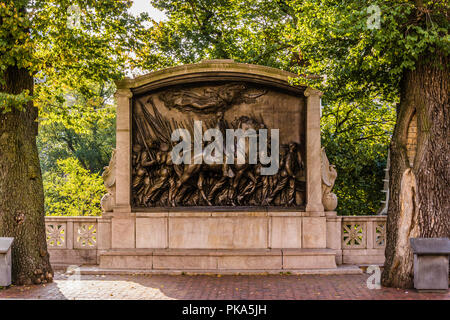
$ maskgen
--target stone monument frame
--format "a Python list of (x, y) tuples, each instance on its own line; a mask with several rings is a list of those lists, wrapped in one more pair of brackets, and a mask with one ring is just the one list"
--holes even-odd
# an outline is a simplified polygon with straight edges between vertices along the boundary
[[(327, 228), (326, 215), (322, 201), (322, 184), (320, 130), (320, 103), (321, 92), (310, 87), (289, 85), (289, 80), (297, 75), (270, 67), (237, 63), (231, 60), (207, 60), (197, 64), (184, 65), (153, 72), (133, 79), (125, 79), (116, 83), (117, 89), (115, 96), (117, 106), (115, 168), (115, 193), (111, 211), (104, 212), (103, 216), (111, 218), (111, 247), (100, 254), (100, 265), (104, 267), (122, 267), (142, 269), (178, 269), (182, 266), (191, 269), (277, 269), (336, 268), (334, 251), (327, 248)], [(200, 211), (186, 207), (176, 208), (149, 208), (140, 211), (133, 208), (131, 199), (132, 151), (132, 102), (134, 96), (160, 88), (182, 84), (210, 81), (246, 81), (288, 91), (304, 99), (306, 110), (305, 133), (306, 193), (304, 210), (259, 208), (206, 208)]]

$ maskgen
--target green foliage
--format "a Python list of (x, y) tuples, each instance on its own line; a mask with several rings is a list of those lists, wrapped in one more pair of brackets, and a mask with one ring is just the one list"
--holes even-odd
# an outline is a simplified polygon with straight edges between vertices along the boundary
[[(449, 54), (449, 37), (448, 2), (444, 0), (430, 1), (414, 1), (400, 0), (392, 1), (376, 0), (372, 1), (362, 0), (298, 0), (290, 2), (298, 19), (298, 24), (292, 32), (296, 46), (305, 62), (295, 68), (298, 73), (308, 75), (326, 75), (326, 81), (320, 78), (309, 82), (324, 91), (329, 98), (344, 99), (349, 102), (376, 98), (385, 102), (397, 102), (403, 72), (407, 69), (414, 69), (418, 59), (428, 59), (437, 50)], [(377, 15), (374, 10), (379, 10), (380, 23), (379, 28), (373, 24)], [(376, 8), (371, 10), (370, 5)]]
[[(20, 69), (26, 69), (37, 79), (41, 81), (57, 81), (77, 89), (80, 80), (85, 79), (99, 83), (121, 78), (132, 63), (133, 58), (130, 53), (140, 46), (138, 34), (143, 28), (142, 22), (146, 19), (145, 15), (135, 18), (128, 11), (133, 1), (127, 0), (104, 0), (100, 1), (80, 0), (75, 1), (61, 0), (5, 0), (0, 3), (0, 75), (4, 73), (9, 67), (16, 67)], [(24, 97), (20, 95), (0, 96), (0, 108), (8, 110), (21, 105)], [(4, 77), (0, 77), (0, 93), (5, 82)], [(78, 23), (69, 23), (76, 20)]]
[[(146, 44), (138, 55), (144, 62), (140, 64), (150, 70), (177, 64), (197, 62), (202, 59), (232, 58), (239, 62), (260, 64), (290, 70), (305, 75), (320, 74), (328, 77), (322, 86), (323, 79), (314, 80), (314, 77), (304, 77), (299, 81), (321, 87), (324, 92), (324, 106), (322, 120), (322, 142), (326, 149), (330, 162), (337, 166), (338, 176), (334, 190), (339, 199), (338, 212), (344, 215), (356, 214), (362, 215), (376, 213), (384, 195), (381, 191), (384, 177), (384, 170), (388, 147), (395, 120), (394, 108), (375, 99), (380, 94), (370, 86), (355, 84), (359, 79), (341, 78), (334, 80), (331, 67), (338, 68), (343, 61), (355, 62), (355, 56), (346, 57), (352, 41), (358, 44), (357, 40), (335, 39), (333, 32), (345, 32), (365, 27), (367, 18), (366, 3), (360, 2), (357, 11), (348, 13), (348, 8), (342, 9), (337, 2), (293, 1), (181, 1), (177, 0), (163, 1), (153, 0), (152, 4), (166, 14), (168, 21), (159, 23), (147, 33)], [(329, 58), (333, 50), (344, 55), (339, 59), (333, 60)], [(367, 66), (352, 72), (355, 77), (364, 78), (358, 74), (366, 71)], [(357, 27), (353, 25), (357, 16), (362, 19)], [(349, 20), (340, 21), (347, 18), (343, 15), (356, 15)], [(334, 4), (341, 13), (332, 13)], [(392, 101), (397, 98), (392, 88)], [(332, 23), (339, 23), (341, 27), (334, 27)], [(357, 7), (350, 4), (352, 11)], [(345, 75), (347, 71), (343, 69), (341, 73)], [(371, 65), (373, 69), (379, 66)]]
[[(405, 70), (413, 69), (419, 60), (427, 61), (437, 50), (447, 55), (449, 51), (449, 37), (448, 2), (440, 0), (436, 1), (412, 1), (400, 0), (396, 1), (330, 0), (298, 0), (290, 3), (299, 22), (291, 32), (296, 49), (301, 55), (302, 62), (292, 69), (303, 75), (322, 75), (320, 78), (308, 77), (299, 81), (316, 87), (324, 92), (324, 99), (329, 104), (324, 108), (323, 127), (323, 143), (326, 147), (331, 162), (337, 164), (338, 176), (335, 189), (339, 199), (338, 213), (343, 214), (375, 213), (380, 201), (383, 196), (379, 191), (382, 187), (384, 161), (394, 124), (395, 115), (390, 105), (399, 102), (402, 76)], [(380, 14), (379, 27), (375, 25), (378, 9)]]
[(23, 111), (23, 105), (27, 104), (28, 102), (32, 100), (32, 96), (29, 95), (29, 91), (28, 90), (24, 90), (24, 91), (18, 94), (11, 94), (3, 92), (0, 92), (0, 106), (4, 106), (0, 110), (3, 114), (9, 112), (14, 108), (18, 109), (19, 111)]
[[(331, 163), (337, 165), (338, 175), (335, 190), (339, 198), (339, 214), (365, 214), (375, 212), (383, 195), (380, 191), (387, 150), (395, 116), (393, 106), (399, 99), (399, 87), (404, 70), (414, 68), (418, 59), (425, 59), (437, 51), (449, 53), (449, 21), (447, 15), (448, 5), (447, 1), (319, 0), (218, 0), (151, 0), (152, 5), (163, 11), (169, 19), (144, 29), (148, 16), (133, 17), (126, 11), (132, 4), (127, 0), (78, 1), (58, 0), (13, 1), (5, 0), (0, 3), (0, 74), (11, 66), (28, 69), (39, 81), (33, 94), (34, 102), (40, 111), (40, 134), (38, 140), (45, 179), (63, 174), (56, 159), (75, 159), (86, 175), (98, 174), (108, 161), (110, 149), (114, 143), (114, 111), (111, 107), (112, 81), (122, 77), (127, 69), (152, 71), (163, 67), (196, 62), (202, 59), (231, 58), (239, 62), (267, 65), (295, 72), (303, 76), (297, 82), (311, 85), (323, 91), (322, 141)], [(0, 76), (0, 112), (7, 112), (13, 108), (19, 108), (31, 98), (27, 92), (13, 95), (1, 91), (5, 80)], [(77, 5), (80, 10), (80, 25), (74, 28), (67, 23), (71, 18), (70, 5)], [(367, 28), (375, 12), (367, 10), (371, 4), (380, 9), (380, 28)], [(48, 200), (53, 193), (51, 187), (46, 188)]]
[[(64, 79), (69, 83), (76, 84), (79, 79), (88, 79), (101, 82), (107, 79), (117, 79), (122, 77), (128, 65), (132, 59), (130, 53), (137, 45), (135, 34), (141, 29), (141, 18), (135, 18), (127, 12), (133, 2), (126, 0), (107, 0), (97, 1), (81, 0), (75, 1), (55, 0), (47, 1), (35, 1), (33, 6), (34, 12), (32, 17), (34, 24), (34, 31), (36, 52), (35, 56), (36, 60), (35, 69), (52, 78)], [(79, 10), (79, 23), (72, 26), (70, 22), (78, 19), (77, 10)], [(70, 9), (75, 5), (77, 9)]]
[[(32, 52), (33, 50), (33, 41), (30, 36), (29, 28), (32, 26), (28, 14), (25, 10), (26, 1), (17, 1), (7, 0), (0, 2), (0, 74), (6, 71), (9, 66), (16, 66), (20, 68), (26, 68), (32, 66), (34, 61)], [(4, 79), (0, 76), (0, 87), (5, 84)]]
[[(57, 214), (94, 215), (99, 213), (99, 200), (104, 191), (99, 174), (108, 162), (115, 139), (115, 111), (112, 104), (113, 81), (122, 77), (132, 64), (132, 53), (139, 45), (139, 32), (144, 29), (142, 23), (147, 16), (133, 17), (128, 11), (132, 3), (128, 0), (104, 0), (100, 1), (80, 0), (75, 1), (61, 0), (5, 0), (0, 3), (0, 113), (8, 113), (14, 108), (21, 110), (32, 99), (39, 112), (40, 129), (37, 143), (39, 148), (45, 188), (47, 214)], [(4, 92), (6, 83), (5, 72), (10, 68), (26, 69), (36, 80), (33, 96), (28, 92)]]
[(290, 15), (291, 9), (280, 1), (255, 1), (240, 1), (210, 0), (202, 1), (166, 0), (152, 0), (152, 5), (162, 11), (168, 16), (169, 20), (164, 22), (156, 23), (142, 35), (144, 44), (141, 50), (137, 51), (138, 66), (144, 69), (151, 70), (174, 65), (198, 62), (203, 59), (234, 59), (234, 61), (285, 68), (290, 62), (291, 57), (290, 50), (292, 44), (288, 42), (290, 37), (286, 32), (286, 25), (295, 25), (295, 19)]
[(115, 109), (111, 101), (114, 86), (107, 84), (100, 85), (89, 81), (87, 85), (79, 85), (78, 91), (55, 82), (37, 85), (38, 98), (36, 102), (40, 110), (40, 129), (37, 142), (40, 153), (41, 167), (44, 173), (56, 166), (56, 160), (71, 157), (76, 158), (83, 167), (93, 173), (100, 173), (108, 163), (112, 149), (115, 144)]
[(80, 216), (94, 216), (101, 215), (100, 200), (102, 195), (106, 193), (101, 176), (89, 173), (89, 171), (82, 167), (79, 161), (73, 158), (66, 159), (57, 161), (57, 166), (53, 171), (49, 171), (43, 174), (45, 198), (45, 209), (46, 215), (61, 216), (61, 215)]
[(36, 102), (40, 110), (40, 128), (37, 141), (43, 174), (46, 210), (46, 215), (97, 215), (101, 213), (99, 203), (101, 196), (106, 192), (100, 175), (104, 167), (108, 164), (112, 150), (115, 144), (115, 109), (110, 98), (115, 87), (107, 84), (101, 85), (88, 81), (86, 84), (80, 83), (77, 91), (58, 82), (46, 83), (37, 85), (38, 98)]
[(360, 215), (375, 214), (378, 210), (385, 195), (381, 191), (383, 187), (384, 169), (386, 165), (387, 151), (395, 120), (395, 112), (393, 108), (376, 102), (369, 102), (365, 104), (350, 104), (342, 102), (336, 105), (324, 105), (321, 121), (322, 137), (322, 144), (325, 148), (330, 162), (335, 165), (338, 173), (334, 191), (338, 197), (338, 204), (337, 211), (342, 215)]

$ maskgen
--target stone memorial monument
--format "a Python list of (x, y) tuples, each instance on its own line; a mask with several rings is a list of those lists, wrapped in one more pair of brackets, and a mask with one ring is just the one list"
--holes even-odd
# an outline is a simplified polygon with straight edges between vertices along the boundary
[(103, 216), (111, 219), (111, 238), (100, 254), (100, 266), (104, 268), (175, 270), (262, 270), (329, 269), (336, 268), (335, 252), (326, 237), (333, 225), (327, 224), (326, 216), (333, 216), (337, 204), (336, 195), (331, 192), (336, 176), (336, 169), (330, 164), (320, 144), (320, 92), (309, 87), (289, 85), (289, 80), (297, 75), (276, 69), (255, 65), (236, 63), (231, 60), (209, 60), (196, 64), (179, 66), (154, 72), (132, 79), (126, 79), (117, 83), (117, 140), (112, 159), (103, 176), (108, 192), (102, 200)]

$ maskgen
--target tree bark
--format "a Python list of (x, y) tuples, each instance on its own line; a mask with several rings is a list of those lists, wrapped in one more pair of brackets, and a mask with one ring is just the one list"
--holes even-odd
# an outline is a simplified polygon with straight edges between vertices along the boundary
[[(47, 251), (44, 214), (44, 200), (43, 185), (36, 142), (36, 138), (38, 131), (38, 124), (37, 119), (38, 111), (30, 101), (22, 111), (15, 109), (7, 113), (1, 113), (0, 107), (0, 237), (14, 237), (12, 249), (12, 278), (14, 284), (37, 284), (52, 281), (53, 273), (49, 260), (49, 255)], [(6, 83), (0, 90), (7, 93), (18, 94), (27, 88), (33, 94), (33, 79), (27, 70), (14, 67), (9, 67), (3, 75)]]
[[(397, 108), (397, 120), (390, 147), (391, 156), (390, 177), (390, 195), (387, 222), (387, 238), (385, 255), (386, 259), (382, 276), (382, 285), (401, 288), (413, 288), (413, 256), (409, 240), (413, 237), (450, 237), (450, 231), (450, 117), (449, 94), (449, 77), (448, 56), (438, 52), (430, 52), (428, 56), (418, 60), (415, 70), (406, 71), (402, 77), (400, 102)], [(408, 136), (408, 128), (414, 116), (417, 120), (417, 136), (415, 142)], [(408, 158), (407, 148), (408, 138), (410, 143), (417, 143), (415, 155), (412, 159)]]

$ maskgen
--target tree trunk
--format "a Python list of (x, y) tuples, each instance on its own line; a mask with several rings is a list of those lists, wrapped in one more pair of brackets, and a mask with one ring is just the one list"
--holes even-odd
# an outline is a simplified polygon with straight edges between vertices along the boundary
[[(47, 250), (44, 215), (44, 202), (43, 185), (36, 142), (38, 127), (37, 119), (38, 111), (30, 101), (22, 111), (15, 110), (3, 114), (0, 107), (0, 237), (14, 237), (12, 249), (12, 278), (14, 284), (35, 284), (44, 283), (52, 280), (53, 274)], [(27, 70), (14, 67), (9, 67), (4, 74), (5, 84), (0, 90), (7, 93), (18, 94), (27, 88), (33, 94), (33, 79)]]
[(382, 279), (383, 286), (409, 288), (413, 287), (413, 256), (409, 240), (413, 237), (450, 237), (450, 122), (448, 57), (437, 51), (428, 55), (431, 59), (421, 58), (417, 64), (415, 70), (406, 71), (402, 77), (400, 102), (397, 109), (397, 120), (390, 148), (391, 161), (390, 172), (390, 196), (387, 221), (387, 238), (385, 254), (386, 258)]

